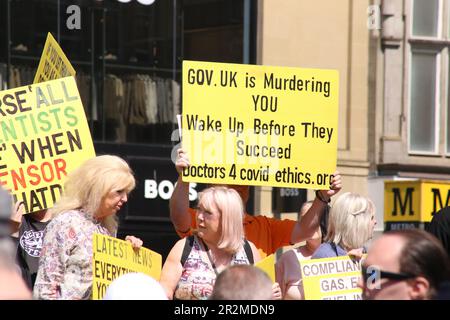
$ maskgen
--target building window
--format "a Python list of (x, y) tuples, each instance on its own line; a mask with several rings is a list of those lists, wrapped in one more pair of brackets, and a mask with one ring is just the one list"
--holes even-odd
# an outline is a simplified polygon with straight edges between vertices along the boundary
[(422, 152), (436, 152), (436, 144), (437, 140), (435, 127), (436, 128), (437, 101), (436, 97), (437, 87), (437, 61), (438, 53), (430, 52), (413, 51), (411, 55), (411, 75), (410, 98), (410, 130), (409, 134), (410, 138), (410, 150)]
[(413, 6), (413, 22), (412, 33), (414, 36), (437, 37), (439, 28), (439, 9), (441, 2), (440, 0), (429, 0), (425, 1), (421, 0), (415, 0)]
[[(409, 13), (410, 21), (408, 29), (409, 70), (408, 135), (408, 150), (409, 154), (426, 155), (450, 155), (450, 100), (448, 96), (450, 91), (444, 88), (450, 88), (450, 74), (449, 69), (450, 65), (450, 0), (409, 0)], [(441, 141), (443, 136), (446, 141)], [(449, 30), (448, 33), (441, 30)]]

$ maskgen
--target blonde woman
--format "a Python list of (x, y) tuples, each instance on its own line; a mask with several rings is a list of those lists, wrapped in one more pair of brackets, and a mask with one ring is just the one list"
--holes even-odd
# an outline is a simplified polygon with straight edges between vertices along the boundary
[(211, 187), (200, 193), (196, 218), (198, 227), (193, 236), (181, 239), (175, 245), (170, 252), (163, 267), (160, 282), (165, 290), (169, 299), (196, 300), (206, 300), (211, 295), (217, 275), (228, 266), (240, 264), (250, 264), (260, 260), (260, 256), (254, 244), (244, 240), (243, 219), (244, 214), (242, 201), (239, 195), (235, 190), (224, 187)]
[[(90, 299), (92, 292), (92, 254), (93, 233), (98, 233), (115, 237), (117, 229), (116, 214), (127, 201), (129, 192), (135, 187), (135, 180), (131, 170), (124, 160), (116, 156), (105, 155), (89, 159), (68, 175), (64, 188), (64, 192), (60, 200), (50, 211), (53, 218), (47, 226), (40, 258), (38, 272), (34, 290), (34, 299)], [(134, 248), (142, 246), (142, 240), (128, 235), (127, 240), (131, 242)]]
[(325, 241), (314, 253), (312, 258), (325, 258), (349, 255), (359, 255), (367, 241), (372, 238), (375, 225), (376, 225), (375, 212), (375, 207), (372, 201), (368, 198), (355, 193), (347, 192), (340, 196), (334, 204), (330, 212), (327, 234)]

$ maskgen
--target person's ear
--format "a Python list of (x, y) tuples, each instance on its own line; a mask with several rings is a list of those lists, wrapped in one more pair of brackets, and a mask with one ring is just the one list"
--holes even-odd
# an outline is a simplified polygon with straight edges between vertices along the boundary
[(430, 289), (430, 285), (429, 281), (425, 278), (421, 276), (419, 276), (415, 278), (408, 281), (409, 282), (410, 290), (410, 296), (412, 300), (424, 300), (428, 298), (428, 293)]

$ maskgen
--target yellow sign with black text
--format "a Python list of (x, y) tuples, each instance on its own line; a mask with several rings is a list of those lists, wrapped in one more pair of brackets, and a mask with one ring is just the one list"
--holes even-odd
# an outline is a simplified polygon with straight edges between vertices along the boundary
[(138, 250), (134, 250), (129, 242), (112, 237), (99, 234), (94, 234), (93, 241), (93, 283), (92, 300), (102, 300), (107, 288), (112, 281), (124, 274), (132, 272), (137, 272), (147, 274), (159, 282), (162, 266), (162, 256), (152, 250), (142, 247)]
[(95, 156), (95, 152), (86, 118), (74, 77), (68, 77), (42, 83), (20, 87), (0, 92), (0, 185), (12, 193), (15, 201), (23, 201), (26, 213), (33, 212), (49, 208), (59, 199), (67, 174), (75, 169), (85, 160)]
[(423, 180), (416, 180), (412, 181), (385, 181), (384, 198), (384, 218), (385, 222), (430, 222), (435, 212), (445, 207), (450, 205), (450, 182), (445, 181)]
[(269, 277), (271, 278), (272, 282), (275, 282), (275, 255), (273, 254), (270, 255), (260, 260), (259, 262), (255, 263), (255, 266), (259, 268), (268, 274)]
[(361, 267), (360, 262), (352, 260), (347, 256), (341, 257), (305, 260), (299, 260), (301, 270), (303, 285), (305, 296), (305, 300), (362, 300), (362, 290), (356, 286), (361, 277)]
[(50, 33), (48, 32), (47, 37), (41, 57), (35, 77), (33, 83), (39, 83), (70, 76), (75, 76), (76, 72), (61, 48), (58, 43)]
[(338, 129), (339, 73), (335, 70), (311, 69), (188, 61), (183, 61), (183, 88), (182, 147), (186, 152), (191, 166), (183, 170), (183, 181), (195, 182), (321, 189), (329, 188), (332, 173), (336, 169)]

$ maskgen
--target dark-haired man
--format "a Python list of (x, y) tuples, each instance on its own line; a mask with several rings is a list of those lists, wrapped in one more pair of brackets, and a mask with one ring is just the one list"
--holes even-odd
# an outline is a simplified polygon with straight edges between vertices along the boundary
[(362, 279), (358, 285), (363, 291), (363, 299), (392, 300), (421, 300), (434, 299), (437, 295), (439, 287), (450, 278), (450, 267), (447, 255), (439, 241), (433, 236), (425, 231), (418, 229), (410, 229), (386, 232), (372, 244), (367, 256), (362, 265)]

